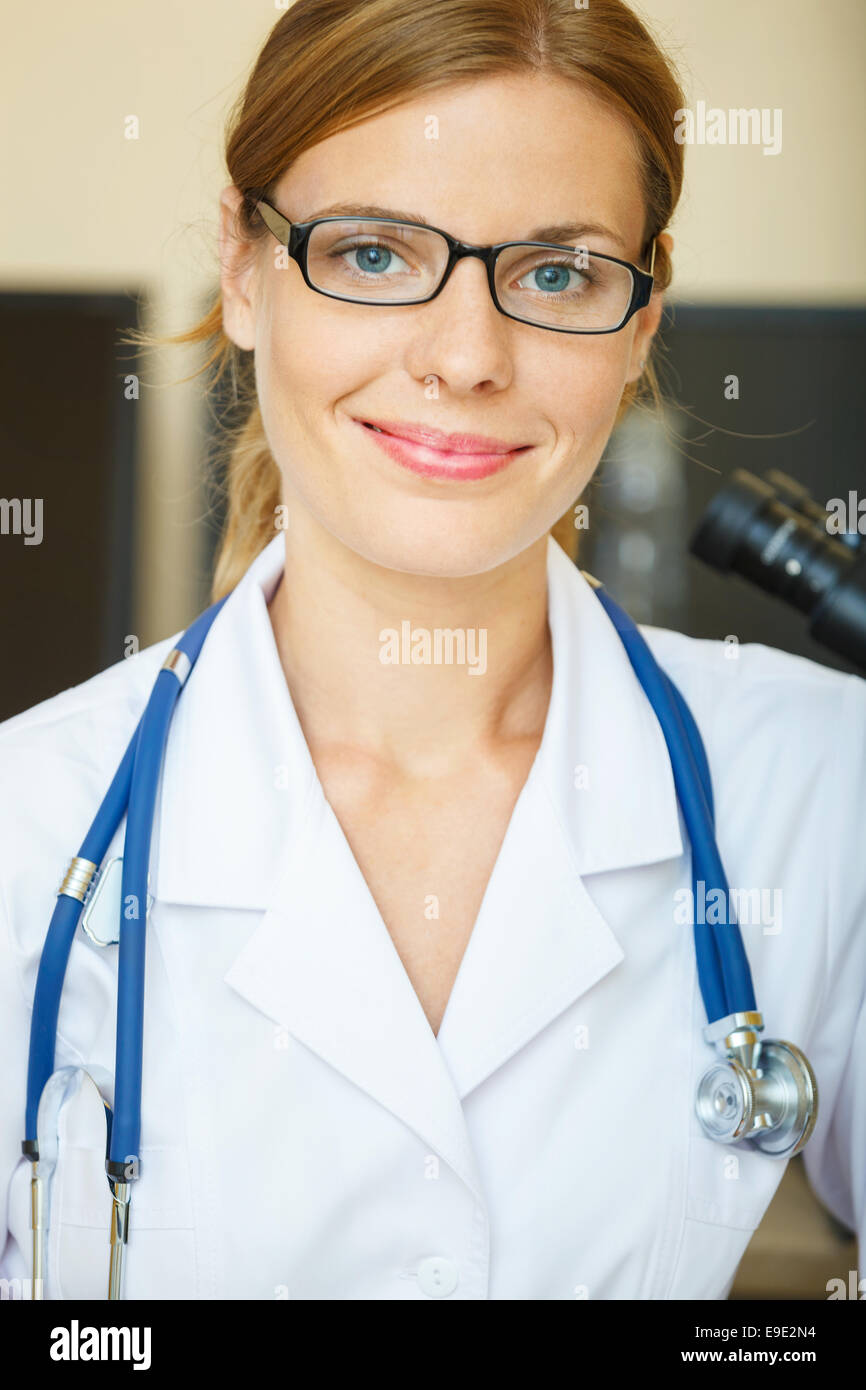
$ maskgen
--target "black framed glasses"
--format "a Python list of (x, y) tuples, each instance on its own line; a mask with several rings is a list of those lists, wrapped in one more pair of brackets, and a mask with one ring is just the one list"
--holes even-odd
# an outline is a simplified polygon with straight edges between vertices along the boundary
[(552, 331), (584, 334), (617, 332), (624, 327), (635, 313), (649, 303), (654, 283), (655, 238), (647, 245), (652, 257), (647, 271), (619, 258), (588, 251), (585, 247), (542, 242), (506, 242), (484, 247), (462, 242), (436, 227), (389, 218), (325, 217), (293, 224), (265, 200), (252, 200), (268, 228), (296, 262), (309, 288), (330, 298), (361, 304), (392, 306), (427, 303), (441, 292), (458, 260), (471, 255), (486, 264), (490, 292), (497, 309), (507, 317)]

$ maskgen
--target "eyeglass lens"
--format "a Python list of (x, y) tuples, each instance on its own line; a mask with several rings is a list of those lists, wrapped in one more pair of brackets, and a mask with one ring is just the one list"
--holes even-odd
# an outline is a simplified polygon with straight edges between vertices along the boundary
[[(312, 284), (330, 294), (357, 302), (412, 303), (427, 299), (439, 285), (448, 260), (448, 243), (435, 231), (404, 224), (351, 220), (318, 223), (309, 238), (306, 269)], [(599, 258), (579, 246), (570, 251), (523, 244), (510, 246), (498, 255), (495, 282), (500, 303), (507, 312), (529, 322), (556, 327), (599, 331), (619, 326), (630, 304), (633, 286), (632, 272), (625, 266)]]

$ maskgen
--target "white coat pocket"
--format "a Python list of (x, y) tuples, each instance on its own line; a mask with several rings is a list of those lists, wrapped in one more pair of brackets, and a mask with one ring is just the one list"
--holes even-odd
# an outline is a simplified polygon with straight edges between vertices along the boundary
[[(679, 1299), (724, 1299), (729, 1291), (739, 1262), (773, 1198), (786, 1169), (788, 1162), (773, 1158), (744, 1145), (723, 1145), (707, 1138), (694, 1120), (690, 1136), (684, 1219), (680, 1245), (668, 1298)], [(718, 1271), (727, 1269), (730, 1273), (722, 1284)]]
[[(52, 1184), (46, 1258), (47, 1299), (107, 1299), (112, 1196), (105, 1170), (105, 1113), (89, 1086), (70, 1100), (60, 1113), (58, 1128), (58, 1156)], [(194, 1297), (195, 1270), (193, 1228), (186, 1149), (180, 1146), (141, 1146), (141, 1175), (131, 1186), (128, 1242), (124, 1253), (122, 1294), (124, 1298), (180, 1299)]]

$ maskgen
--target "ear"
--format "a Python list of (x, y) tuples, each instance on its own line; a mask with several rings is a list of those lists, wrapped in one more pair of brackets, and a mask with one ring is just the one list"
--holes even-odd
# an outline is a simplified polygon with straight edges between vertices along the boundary
[[(635, 315), (634, 321), (637, 327), (632, 343), (626, 382), (636, 381), (642, 374), (641, 364), (647, 358), (652, 341), (659, 327), (663, 306), (663, 291), (654, 288), (649, 304)], [(662, 244), (670, 255), (673, 249), (674, 243), (670, 235), (664, 232), (658, 236), (657, 241)]]
[(256, 338), (256, 300), (258, 288), (259, 259), (256, 245), (241, 235), (239, 216), (243, 195), (235, 185), (230, 185), (221, 193), (219, 242), (220, 272), (224, 332), (239, 347), (246, 350), (254, 350)]

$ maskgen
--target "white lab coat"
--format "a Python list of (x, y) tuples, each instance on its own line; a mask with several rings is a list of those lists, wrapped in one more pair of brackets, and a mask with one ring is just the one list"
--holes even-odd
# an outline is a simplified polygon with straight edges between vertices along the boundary
[[(176, 708), (168, 740), (154, 830), (146, 980), (141, 1175), (133, 1190), (124, 1296), (175, 1299), (722, 1299), (783, 1174), (785, 1162), (705, 1139), (694, 1116), (695, 1085), (716, 1054), (704, 1041), (692, 928), (675, 920), (676, 892), (691, 887), (689, 849), (663, 736), (616, 633), (588, 582), (551, 539), (547, 571), (555, 679), (543, 741), (517, 804), (436, 1038), (317, 777), (290, 698), (265, 607), (283, 569), (282, 533), (259, 556), (219, 614)], [(757, 643), (730, 658), (723, 643), (644, 626), (652, 650), (685, 695), (704, 737), (714, 783), (719, 846), (730, 886), (781, 891), (782, 911), (742, 926), (766, 1033), (801, 1045), (817, 1072), (821, 1113), (804, 1158), (815, 1191), (864, 1240), (866, 1211), (866, 682)], [(0, 1186), (10, 1194), (2, 1276), (30, 1274), (29, 1162), (21, 1157), (30, 1008), (39, 956), (60, 881), (94, 815), (175, 635), (0, 725), (0, 979), (4, 1062), (0, 1079)], [(109, 1195), (104, 1169), (105, 1127), (85, 1088), (64, 1109), (48, 1246), (48, 1298), (106, 1297)], [(60, 1011), (57, 1065), (94, 1064), (113, 1074), (117, 946), (100, 949), (77, 930)], [(419, 917), (418, 931), (447, 929)]]

